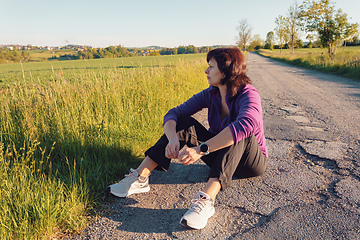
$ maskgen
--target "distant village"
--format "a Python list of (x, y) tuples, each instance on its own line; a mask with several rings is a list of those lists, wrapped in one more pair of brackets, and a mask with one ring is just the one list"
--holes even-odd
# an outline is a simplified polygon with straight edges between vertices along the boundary
[[(31, 52), (35, 51), (48, 52), (54, 55), (50, 57), (46, 56), (44, 60), (52, 60), (83, 59), (103, 58), (114, 57), (143, 56), (173, 55), (180, 54), (205, 53), (213, 48), (220, 47), (218, 46), (210, 46), (196, 47), (192, 45), (186, 46), (180, 46), (176, 48), (169, 48), (157, 46), (151, 46), (136, 48), (127, 48), (120, 45), (116, 46), (111, 46), (104, 48), (96, 48), (86, 45), (81, 45), (69, 44), (65, 46), (33, 46), (29, 44), (25, 45), (11, 44), (6, 45), (0, 45), (0, 63), (24, 61), (23, 62), (34, 60), (31, 56)], [(69, 50), (73, 53), (66, 54)], [(18, 53), (22, 51), (21, 56)], [(74, 53), (75, 50), (78, 54)]]
[(71, 45), (61, 46), (55, 46), (49, 47), (51, 46), (47, 46), (41, 47), (43, 46), (22, 45), (0, 45), (0, 48), (5, 48), (11, 50), (11, 51), (16, 49), (17, 50), (53, 50), (57, 51), (60, 50), (71, 49), (79, 51), (83, 51), (86, 49), (92, 49), (92, 46), (81, 45), (77, 45), (69, 44)]
[[(64, 50), (72, 50), (80, 52), (81, 51), (85, 51), (93, 49), (93, 47), (92, 46), (84, 45), (77, 45), (71, 44), (64, 46), (33, 46), (29, 44), (27, 45), (17, 45), (11, 44), (9, 45), (0, 45), (0, 49), (7, 49), (11, 51), (16, 50), (20, 51), (33, 50), (57, 51)], [(136, 48), (132, 48), (128, 49), (130, 54), (135, 54), (143, 56), (147, 56), (159, 51), (164, 48), (157, 46), (147, 46), (149, 47)], [(94, 48), (97, 49), (99, 48)]]

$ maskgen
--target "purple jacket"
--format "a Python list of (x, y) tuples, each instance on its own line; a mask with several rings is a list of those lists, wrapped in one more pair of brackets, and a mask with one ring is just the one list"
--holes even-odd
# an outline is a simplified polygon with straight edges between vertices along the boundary
[(261, 150), (266, 157), (268, 157), (268, 155), (263, 125), (261, 101), (260, 96), (256, 88), (249, 84), (247, 84), (242, 91), (231, 100), (226, 95), (226, 100), (229, 110), (229, 115), (222, 121), (220, 116), (221, 100), (219, 89), (215, 87), (211, 86), (194, 95), (182, 104), (174, 108), (170, 109), (164, 117), (164, 125), (167, 121), (172, 120), (177, 121), (177, 117), (185, 114), (192, 115), (204, 108), (208, 108), (208, 113), (209, 131), (215, 134), (218, 133), (228, 126), (232, 133), (233, 139), (235, 143), (252, 135), (256, 137)]

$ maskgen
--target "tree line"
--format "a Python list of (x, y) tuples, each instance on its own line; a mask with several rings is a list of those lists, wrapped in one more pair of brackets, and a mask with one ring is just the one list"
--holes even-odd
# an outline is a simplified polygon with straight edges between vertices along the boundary
[(84, 51), (78, 51), (78, 58), (81, 59), (105, 58), (121, 57), (140, 56), (151, 56), (166, 55), (189, 54), (202, 53), (206, 53), (212, 49), (218, 46), (211, 46), (213, 47), (206, 46), (200, 47), (196, 47), (193, 45), (174, 47), (176, 48), (161, 48), (160, 50), (148, 49), (147, 50), (136, 48), (130, 48), (128, 49), (120, 45), (116, 47), (112, 46), (105, 48), (99, 48), (87, 49)]
[[(304, 47), (301, 36), (304, 32), (309, 43), (305, 46), (307, 47), (323, 47), (328, 49), (329, 55), (335, 55), (337, 47), (341, 45), (355, 45), (359, 44), (359, 23), (350, 23), (348, 15), (340, 9), (336, 10), (334, 3), (329, 0), (305, 0), (301, 5), (295, 4), (290, 7), (285, 15), (279, 15), (275, 20), (276, 28), (268, 33), (264, 42), (259, 35), (255, 35), (252, 39), (251, 34), (252, 29), (246, 19), (242, 19), (239, 23), (238, 28), (237, 45), (244, 50), (256, 50), (256, 48), (266, 48), (271, 49), (276, 48), (280, 48), (280, 53), (283, 48), (289, 48), (292, 54), (295, 47)], [(278, 44), (274, 45), (276, 41)]]
[(4, 63), (9, 61), (12, 62), (26, 62), (30, 60), (30, 57), (28, 53), (24, 51), (21, 52), (21, 53), (15, 49), (13, 50), (8, 50), (4, 48), (2, 49), (0, 49), (0, 63)]
[[(77, 54), (68, 54), (54, 55), (47, 60), (65, 60), (88, 59), (111, 58), (129, 57), (136, 56), (149, 56), (168, 55), (187, 54), (206, 53), (210, 51), (210, 50), (220, 46), (208, 46), (196, 47), (193, 45), (184, 46), (180, 46), (175, 48), (169, 48), (153, 47), (152, 49), (130, 48), (123, 47), (124, 46), (120, 45), (116, 46), (111, 46), (104, 48), (96, 48), (86, 47), (82, 50), (78, 51)], [(20, 53), (15, 47), (12, 51), (6, 48), (0, 48), (0, 63), (13, 62), (25, 62), (29, 61), (31, 57), (28, 51), (23, 51)]]
[(130, 56), (130, 54), (128, 50), (124, 47), (120, 45), (116, 46), (110, 46), (106, 48), (88, 48), (83, 51), (78, 51), (78, 55), (77, 58), (80, 59), (87, 59), (106, 58), (113, 58), (126, 57)]
[(185, 54), (189, 54), (202, 53), (206, 53), (208, 52), (216, 46), (209, 47), (211, 46), (196, 47), (193, 45), (190, 45), (186, 46), (180, 46), (176, 48), (164, 48), (159, 51), (159, 55), (168, 55)]

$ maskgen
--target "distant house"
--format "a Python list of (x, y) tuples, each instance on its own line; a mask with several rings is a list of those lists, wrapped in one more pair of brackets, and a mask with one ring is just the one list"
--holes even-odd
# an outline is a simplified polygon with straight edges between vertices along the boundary
[(65, 46), (68, 48), (72, 49), (76, 50), (75, 49), (79, 51), (84, 51), (86, 49), (92, 49), (92, 48), (91, 46), (81, 45), (76, 45), (70, 44)]
[(13, 46), (7, 46), (7, 50), (8, 49), (12, 51), (14, 49)]

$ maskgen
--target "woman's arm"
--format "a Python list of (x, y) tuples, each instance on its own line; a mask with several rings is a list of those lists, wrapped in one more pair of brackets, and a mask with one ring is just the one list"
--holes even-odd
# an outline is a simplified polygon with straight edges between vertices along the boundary
[(226, 147), (230, 146), (234, 144), (233, 136), (229, 127), (227, 127), (224, 129), (218, 134), (205, 142), (209, 147), (209, 152), (213, 152)]
[(191, 115), (195, 113), (204, 108), (208, 107), (209, 103), (209, 94), (210, 88), (208, 88), (194, 95), (182, 104), (174, 108), (170, 109), (164, 117), (164, 122), (163, 127), (165, 134), (169, 141), (169, 142), (165, 149), (165, 156), (168, 158), (178, 158), (180, 149), (180, 144), (178, 138), (176, 134), (176, 120), (181, 114)]
[[(227, 127), (224, 129), (218, 134), (205, 142), (209, 147), (209, 152), (213, 152), (220, 149), (227, 147), (228, 147), (234, 144), (233, 136), (229, 127)], [(183, 164), (188, 165), (196, 161), (204, 155), (200, 153), (200, 148), (201, 147), (197, 146), (192, 148), (188, 148), (184, 150), (180, 153), (178, 158)]]
[(176, 122), (173, 120), (169, 120), (163, 125), (164, 132), (169, 141), (169, 142), (165, 149), (165, 156), (168, 158), (178, 158), (180, 145), (176, 132)]

